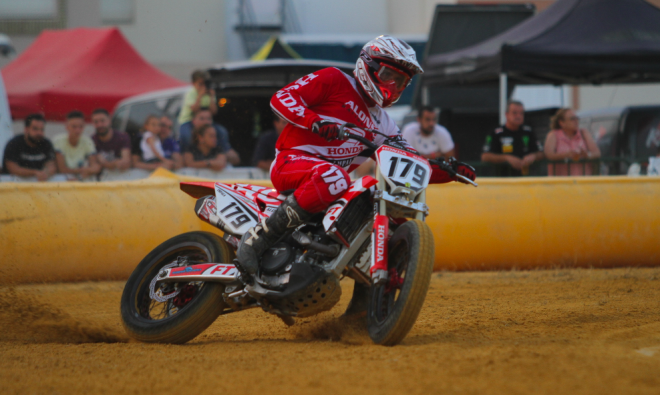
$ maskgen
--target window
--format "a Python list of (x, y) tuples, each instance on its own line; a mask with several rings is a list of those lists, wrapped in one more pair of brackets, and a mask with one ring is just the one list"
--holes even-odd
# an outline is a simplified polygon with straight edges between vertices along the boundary
[(57, 0), (5, 0), (0, 3), (0, 14), (3, 19), (53, 19), (57, 17), (58, 13), (57, 4)]
[(65, 0), (2, 0), (0, 3), (0, 31), (7, 35), (18, 34), (22, 34), (31, 35), (38, 34), (45, 29), (60, 29), (66, 27), (66, 7)]
[(102, 22), (105, 24), (129, 24), (134, 22), (135, 4), (134, 0), (100, 0), (101, 16)]

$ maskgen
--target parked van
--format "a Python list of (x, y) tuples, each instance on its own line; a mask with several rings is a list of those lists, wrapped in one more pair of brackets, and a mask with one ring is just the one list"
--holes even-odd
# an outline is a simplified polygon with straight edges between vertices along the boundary
[[(211, 88), (215, 90), (218, 101), (218, 112), (213, 119), (228, 129), (231, 146), (240, 154), (242, 166), (249, 166), (256, 141), (260, 134), (272, 128), (273, 115), (270, 105), (270, 99), (279, 89), (305, 75), (327, 67), (336, 67), (351, 76), (355, 64), (317, 60), (271, 59), (257, 62), (237, 62), (217, 65), (209, 69)], [(120, 102), (115, 108), (112, 121), (112, 128), (133, 134), (138, 132), (147, 116), (151, 114), (170, 116), (174, 123), (174, 130), (177, 137), (179, 126), (177, 121), (185, 93), (193, 87), (189, 86), (156, 91), (131, 97)]]

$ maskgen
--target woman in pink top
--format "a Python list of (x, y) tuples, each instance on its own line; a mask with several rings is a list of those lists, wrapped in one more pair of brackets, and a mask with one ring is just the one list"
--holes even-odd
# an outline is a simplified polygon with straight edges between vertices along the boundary
[[(595, 142), (589, 133), (583, 129), (579, 129), (579, 119), (571, 109), (564, 108), (557, 111), (557, 113), (552, 117), (550, 126), (551, 130), (547, 135), (544, 148), (544, 152), (547, 159), (553, 161), (568, 160), (577, 161), (581, 159), (592, 159), (599, 158), (601, 154), (599, 149)], [(579, 176), (592, 174), (592, 163), (587, 163), (559, 164), (548, 164), (548, 176)]]

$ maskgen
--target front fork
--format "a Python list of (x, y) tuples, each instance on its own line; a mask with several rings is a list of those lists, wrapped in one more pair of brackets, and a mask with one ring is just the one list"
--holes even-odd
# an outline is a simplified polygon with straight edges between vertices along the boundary
[[(373, 283), (377, 285), (386, 283), (388, 279), (388, 250), (387, 250), (389, 234), (389, 219), (387, 215), (386, 201), (376, 201), (374, 204), (374, 222), (372, 234), (372, 253), (370, 271)], [(378, 183), (377, 188), (381, 190), (386, 190), (386, 183), (384, 178), (380, 172), (380, 168), (377, 166), (376, 175)]]
[[(372, 236), (372, 252), (370, 272), (374, 284), (384, 284), (388, 279), (388, 250), (389, 220), (387, 216), (379, 213), (375, 215)], [(384, 202), (379, 202), (379, 206), (384, 206)]]
[[(373, 283), (377, 285), (386, 283), (389, 279), (388, 260), (389, 219), (387, 215), (387, 210), (386, 201), (382, 200), (374, 202), (374, 223), (371, 236), (372, 247), (370, 273)], [(376, 172), (376, 177), (378, 181), (377, 188), (381, 190), (386, 190), (386, 183), (378, 166)], [(425, 191), (421, 191), (417, 196), (415, 201), (425, 203), (426, 200)], [(424, 212), (417, 212), (414, 218), (424, 221), (425, 217)]]

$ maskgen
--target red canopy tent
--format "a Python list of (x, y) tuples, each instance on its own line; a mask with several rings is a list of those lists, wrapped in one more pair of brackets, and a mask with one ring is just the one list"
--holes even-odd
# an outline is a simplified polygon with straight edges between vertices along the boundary
[(129, 96), (155, 90), (180, 86), (184, 83), (162, 72), (150, 64), (134, 49), (117, 28), (79, 28), (67, 30), (45, 31), (16, 59), (2, 70), (13, 119), (22, 119), (30, 113), (42, 112), (48, 120), (63, 120), (68, 111), (79, 110), (89, 116), (94, 109), (100, 107), (112, 110), (117, 102)]

